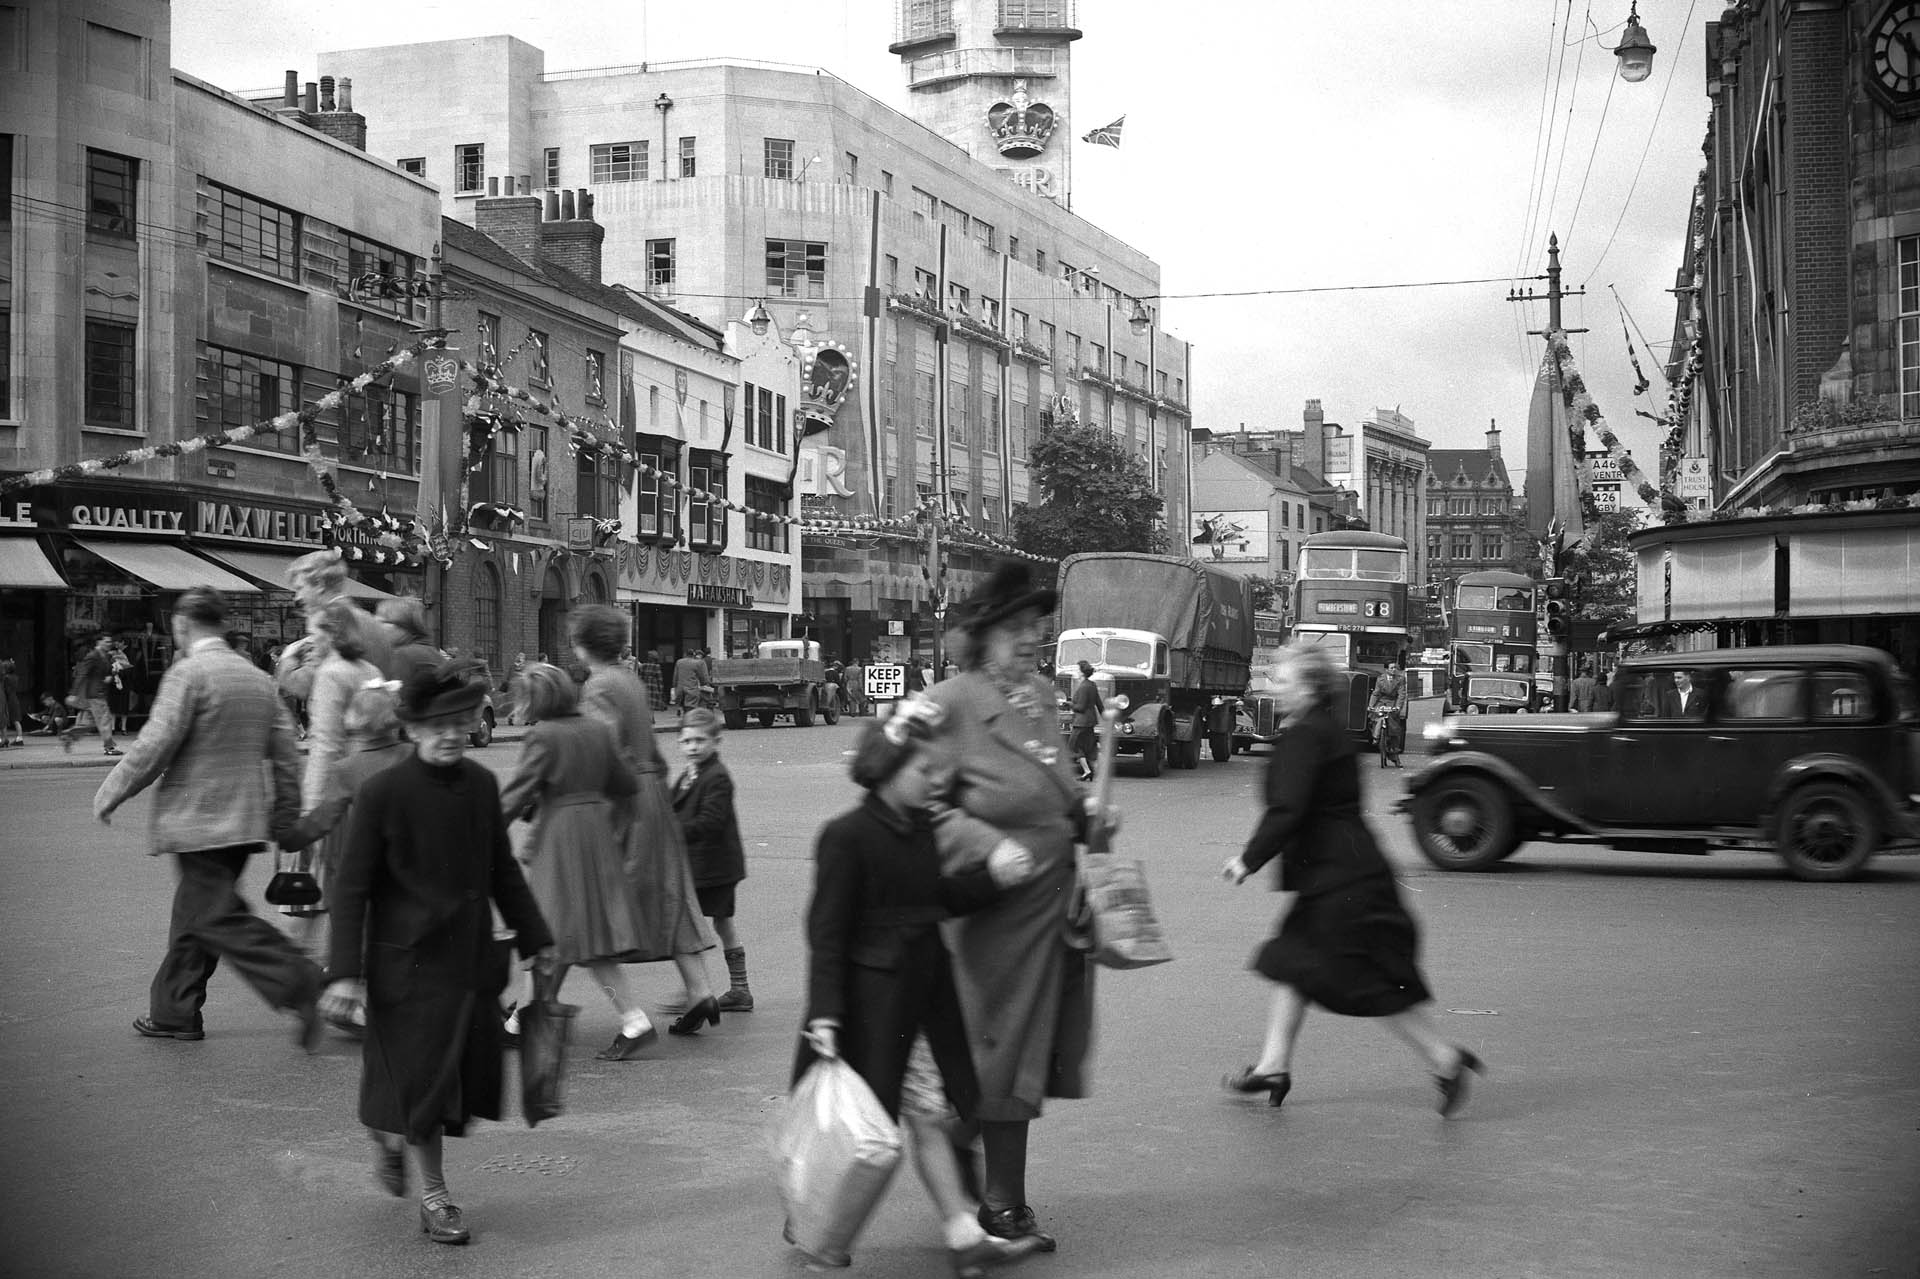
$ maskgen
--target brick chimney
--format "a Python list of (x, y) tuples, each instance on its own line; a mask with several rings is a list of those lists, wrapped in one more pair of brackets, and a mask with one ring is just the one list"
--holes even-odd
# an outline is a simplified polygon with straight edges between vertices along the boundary
[(1498, 428), (1496, 419), (1490, 419), (1489, 427), (1486, 433), (1487, 448), (1493, 460), (1501, 460), (1501, 449), (1500, 432)]
[(1326, 475), (1326, 442), (1324, 413), (1320, 399), (1307, 399), (1303, 415), (1303, 426), (1301, 463), (1307, 470), (1324, 479)]
[(350, 78), (340, 78), (336, 84), (333, 78), (322, 76), (320, 83), (320, 111), (305, 121), (312, 128), (364, 152), (366, 146), (367, 124), (364, 116), (352, 110), (351, 100), (352, 82)]
[(558, 219), (552, 217), (552, 198), (555, 193), (549, 193), (549, 219), (539, 225), (540, 251), (545, 261), (597, 285), (602, 283), (604, 228), (593, 219), (594, 196), (586, 189), (577, 189), (563, 189), (558, 192)]
[(475, 229), (492, 240), (521, 261), (537, 267), (541, 257), (542, 199), (536, 195), (488, 196), (475, 201)]

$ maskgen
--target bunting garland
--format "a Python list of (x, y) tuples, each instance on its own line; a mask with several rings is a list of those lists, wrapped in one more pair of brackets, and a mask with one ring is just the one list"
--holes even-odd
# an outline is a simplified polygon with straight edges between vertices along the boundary
[(1573, 456), (1578, 460), (1580, 489), (1583, 494), (1591, 492), (1590, 468), (1584, 460), (1585, 428), (1590, 426), (1599, 437), (1608, 454), (1619, 466), (1623, 478), (1634, 485), (1636, 493), (1650, 506), (1663, 506), (1664, 495), (1650, 483), (1608, 424), (1588, 392), (1583, 379), (1575, 367), (1572, 353), (1565, 334), (1555, 331), (1548, 336), (1548, 356), (1553, 360), (1563, 400), (1572, 415), (1569, 430), (1573, 437)]

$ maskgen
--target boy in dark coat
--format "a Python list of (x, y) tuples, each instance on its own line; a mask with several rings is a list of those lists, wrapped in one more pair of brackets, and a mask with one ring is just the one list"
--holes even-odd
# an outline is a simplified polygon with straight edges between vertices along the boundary
[(744, 945), (734, 925), (736, 887), (746, 876), (743, 846), (739, 831), (731, 775), (718, 753), (722, 734), (721, 718), (711, 710), (699, 708), (685, 714), (679, 744), (688, 767), (675, 784), (672, 796), (673, 811), (683, 831), (701, 913), (709, 919), (721, 941), (731, 986), (717, 1001), (720, 1011), (752, 1012), (754, 1003), (748, 980)]
[(497, 1000), (508, 978), (494, 941), (492, 907), (497, 905), (523, 956), (548, 969), (554, 962), (553, 940), (512, 854), (494, 775), (463, 756), (485, 689), (478, 662), (453, 660), (417, 673), (402, 687), (399, 714), (414, 739), (415, 755), (368, 779), (354, 797), (348, 850), (332, 887), (333, 931), (329, 969), (332, 979), (320, 1007), (329, 1016), (349, 1019), (363, 1006), (367, 1025), (358, 1115), (377, 1143), (376, 1177), (395, 1197), (406, 1194), (405, 1147), (412, 1147), (423, 1184), (420, 1227), (435, 1243), (464, 1244), (471, 1237), (445, 1187), (442, 1134), (463, 1135), (471, 1118), (501, 1118), (502, 1044)]

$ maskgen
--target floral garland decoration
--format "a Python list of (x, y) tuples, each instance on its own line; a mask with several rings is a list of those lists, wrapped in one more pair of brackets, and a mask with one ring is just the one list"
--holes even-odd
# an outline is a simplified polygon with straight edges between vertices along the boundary
[[(1648, 480), (1609, 425), (1586, 389), (1584, 381), (1574, 366), (1572, 353), (1564, 333), (1554, 332), (1548, 338), (1548, 356), (1553, 360), (1563, 400), (1574, 418), (1569, 428), (1577, 459), (1583, 456), (1585, 435), (1582, 423), (1591, 427), (1600, 439), (1608, 454), (1619, 466), (1623, 477), (1635, 486), (1636, 493), (1650, 506), (1664, 506), (1668, 498)], [(1580, 490), (1584, 495), (1592, 492), (1588, 465), (1583, 460), (1579, 467)]]

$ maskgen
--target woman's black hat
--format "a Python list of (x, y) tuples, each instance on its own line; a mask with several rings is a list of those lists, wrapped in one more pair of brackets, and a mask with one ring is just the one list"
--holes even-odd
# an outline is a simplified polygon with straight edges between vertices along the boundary
[(1014, 559), (1002, 559), (996, 563), (989, 576), (966, 601), (960, 627), (976, 633), (1019, 613), (1032, 610), (1044, 615), (1053, 612), (1058, 596), (1054, 588), (1035, 586), (1030, 568), (1026, 562)]
[(416, 670), (401, 688), (396, 713), (401, 721), (413, 723), (472, 711), (488, 696), (483, 664), (472, 659), (458, 658)]

